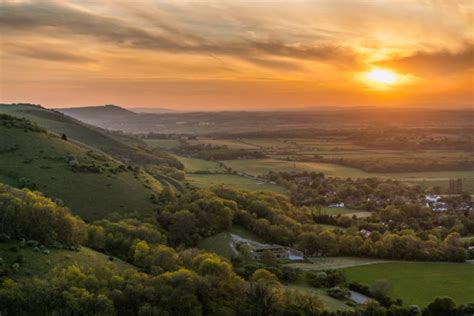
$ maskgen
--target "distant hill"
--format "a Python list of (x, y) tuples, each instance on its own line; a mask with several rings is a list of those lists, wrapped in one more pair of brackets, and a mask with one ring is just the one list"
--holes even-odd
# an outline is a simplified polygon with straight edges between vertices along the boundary
[[(55, 110), (49, 110), (40, 106), (28, 104), (0, 104), (0, 114), (3, 113), (28, 119), (40, 125), (49, 131), (59, 135), (64, 134), (69, 138), (100, 150), (124, 162), (133, 162), (140, 165), (153, 164), (162, 164), (164, 163), (175, 164), (178, 162), (168, 155), (154, 151), (153, 153), (145, 149), (145, 144), (138, 144), (136, 139), (132, 139), (122, 134), (114, 134), (100, 128), (86, 124)], [(95, 109), (90, 111), (109, 111), (117, 113), (128, 113), (132, 116), (138, 115), (137, 114), (115, 106), (107, 106), (100, 109)]]
[(76, 107), (74, 108), (59, 108), (54, 110), (68, 115), (78, 119), (84, 121), (111, 119), (111, 120), (118, 119), (124, 119), (129, 117), (133, 117), (138, 114), (121, 107), (114, 105), (104, 105), (102, 106)]
[(130, 110), (137, 113), (148, 113), (155, 114), (172, 113), (176, 113), (181, 111), (179, 111), (167, 108), (152, 108), (138, 107), (136, 108), (129, 108), (129, 110)]
[[(159, 192), (161, 186), (158, 181), (140, 168), (128, 166), (116, 160), (104, 153), (87, 146), (48, 132), (30, 121), (3, 114), (0, 118), (0, 181), (16, 187), (25, 187), (41, 191), (49, 197), (60, 200), (75, 213), (87, 220), (93, 220), (102, 218), (113, 212), (150, 212), (154, 210), (155, 206), (150, 199), (151, 195)], [(60, 124), (65, 122), (55, 122)]]

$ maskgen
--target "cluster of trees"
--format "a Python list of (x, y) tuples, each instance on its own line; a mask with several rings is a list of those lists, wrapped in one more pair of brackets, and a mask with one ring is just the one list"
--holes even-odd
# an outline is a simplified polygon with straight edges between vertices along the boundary
[(13, 239), (20, 239), (35, 240), (44, 244), (48, 244), (56, 242), (68, 247), (77, 247), (85, 241), (87, 234), (86, 224), (78, 217), (71, 214), (69, 210), (56, 204), (51, 200), (43, 196), (38, 192), (32, 192), (27, 189), (15, 189), (0, 183), (0, 234), (6, 235)]
[(2, 126), (8, 128), (15, 128), (22, 129), (25, 131), (35, 132), (46, 133), (46, 130), (40, 127), (36, 124), (26, 119), (13, 116), (5, 114), (0, 114), (0, 126)]
[(205, 190), (197, 190), (188, 192), (177, 198), (170, 189), (165, 189), (160, 195), (158, 203), (159, 208), (158, 221), (162, 228), (168, 232), (168, 243), (175, 246), (182, 244), (186, 246), (195, 246), (200, 239), (231, 229), (235, 210), (237, 210), (237, 206), (235, 202), (221, 198), (213, 192)]
[(303, 250), (307, 255), (316, 256), (330, 256), (339, 255), (372, 257), (389, 259), (408, 260), (446, 261), (463, 262), (468, 258), (468, 254), (460, 239), (460, 235), (456, 233), (451, 233), (443, 241), (434, 235), (429, 235), (426, 240), (419, 238), (412, 229), (399, 232), (386, 232), (382, 235), (377, 232), (372, 232), (369, 238), (365, 239), (357, 234), (339, 233), (326, 230), (319, 233), (313, 232), (306, 232), (298, 236), (297, 244), (299, 249)]
[(75, 266), (54, 270), (47, 277), (15, 281), (5, 278), (0, 285), (0, 310), (7, 315), (116, 315), (246, 315), (321, 315), (323, 308), (321, 300), (314, 294), (286, 289), (282, 287), (275, 275), (263, 269), (256, 270), (247, 281), (236, 275), (232, 270), (231, 264), (215, 255), (190, 250), (179, 253), (179, 265), (176, 269), (156, 275), (152, 275), (134, 270), (114, 271), (101, 267), (85, 270)]
[(268, 180), (273, 181), (289, 189), (292, 203), (298, 206), (325, 205), (342, 202), (354, 208), (362, 208), (370, 211), (390, 205), (400, 205), (409, 201), (419, 201), (421, 196), (424, 191), (419, 187), (410, 187), (395, 180), (375, 178), (343, 179), (338, 178), (326, 177), (322, 173), (310, 172), (293, 173), (283, 172), (270, 172), (265, 176)]
[[(224, 188), (214, 189), (215, 194), (221, 198), (235, 202), (233, 223), (240, 225), (268, 241), (289, 246), (293, 246), (303, 251), (308, 255), (320, 256), (339, 255), (347, 255), (410, 260), (433, 260), (462, 261), (467, 258), (467, 252), (456, 231), (446, 236), (435, 230), (431, 231), (399, 230), (390, 230), (387, 225), (360, 221), (357, 226), (344, 231), (340, 230), (333, 231), (325, 229), (315, 223), (311, 215), (293, 206), (284, 197), (270, 193), (246, 193)], [(418, 208), (407, 207), (404, 214), (409, 218), (420, 216)], [(364, 238), (359, 232), (361, 228), (370, 231), (370, 238)]]
[(177, 154), (206, 160), (224, 160), (245, 159), (249, 159), (266, 158), (266, 156), (263, 152), (255, 150), (241, 149), (235, 149), (229, 148), (225, 145), (197, 144), (190, 144), (186, 141), (182, 141), (179, 147), (172, 150)]
[(401, 158), (387, 157), (383, 158), (379, 157), (345, 158), (341, 157), (325, 158), (320, 159), (317, 161), (332, 163), (359, 169), (369, 172), (412, 172), (435, 171), (461, 171), (470, 170), (474, 164), (474, 158), (463, 156), (441, 157), (436, 157), (431, 158), (423, 157), (399, 157)]

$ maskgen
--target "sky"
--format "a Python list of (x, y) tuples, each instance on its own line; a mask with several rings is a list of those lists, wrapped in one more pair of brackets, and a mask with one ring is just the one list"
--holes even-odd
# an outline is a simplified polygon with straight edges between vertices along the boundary
[(474, 0), (359, 0), (217, 1), (88, 0), (36, 1), (0, 0), (0, 102), (29, 102), (50, 107), (63, 107), (114, 104), (126, 107), (156, 107), (183, 110), (239, 110), (294, 109), (313, 107), (372, 106), (386, 107), (401, 106), (429, 106), (446, 108), (472, 106), (474, 97)]

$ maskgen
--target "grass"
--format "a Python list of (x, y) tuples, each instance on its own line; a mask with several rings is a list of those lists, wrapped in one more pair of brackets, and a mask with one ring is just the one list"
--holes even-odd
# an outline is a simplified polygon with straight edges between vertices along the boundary
[(178, 157), (177, 158), (184, 164), (185, 168), (185, 171), (189, 173), (199, 172), (220, 173), (224, 172), (224, 170), (220, 167), (218, 162), (205, 160), (196, 158)]
[(335, 208), (325, 207), (321, 209), (321, 214), (328, 215), (342, 215), (351, 217), (355, 215), (359, 218), (364, 218), (368, 217), (373, 213), (366, 211), (360, 211), (352, 209), (346, 208)]
[(285, 189), (277, 185), (260, 182), (256, 180), (243, 177), (237, 175), (225, 174), (187, 174), (186, 179), (187, 182), (197, 187), (202, 188), (207, 188), (219, 185), (230, 187), (237, 189), (251, 191), (269, 191), (283, 194), (285, 193)]
[(271, 159), (249, 159), (247, 160), (230, 160), (225, 162), (225, 164), (235, 170), (245, 172), (254, 175), (258, 175), (265, 174), (272, 170), (284, 171), (288, 172), (295, 171), (308, 171), (323, 172), (328, 176), (351, 177), (355, 177), (365, 172), (355, 169), (332, 164), (322, 163), (300, 162), (294, 162)]
[(209, 144), (215, 146), (226, 146), (230, 149), (258, 149), (258, 146), (253, 146), (255, 145), (245, 143), (238, 140), (226, 139), (203, 138), (201, 138), (197, 139), (199, 140), (189, 140), (188, 142), (193, 145), (200, 144)]
[(229, 258), (238, 254), (236, 250), (231, 247), (231, 236), (229, 232), (221, 232), (221, 233), (211, 236), (202, 240), (198, 244), (198, 248), (203, 249), (207, 251), (212, 252), (224, 257)]
[(131, 146), (118, 140), (120, 137), (123, 141), (126, 137), (113, 136), (105, 131), (95, 127), (88, 125), (70, 117), (57, 112), (42, 108), (23, 105), (16, 105), (0, 104), (0, 113), (3, 113), (18, 117), (22, 117), (31, 120), (49, 131), (60, 135), (65, 133), (72, 143), (74, 141), (102, 151), (122, 161), (131, 160), (136, 162), (147, 161), (151, 161), (154, 157), (150, 154), (135, 146)]
[(306, 292), (311, 292), (317, 294), (321, 300), (325, 308), (326, 309), (333, 312), (338, 311), (351, 311), (355, 309), (347, 305), (344, 301), (336, 299), (332, 297), (327, 294), (325, 289), (311, 287), (310, 285), (304, 284), (292, 284), (285, 287), (291, 289), (295, 289)]
[(377, 177), (395, 179), (408, 183), (417, 184), (423, 186), (434, 186), (438, 185), (445, 188), (449, 185), (449, 180), (459, 178), (463, 179), (464, 188), (470, 192), (474, 191), (474, 171), (444, 171), (422, 172), (392, 173), (369, 173), (362, 170), (329, 163), (295, 162), (272, 159), (250, 159), (246, 160), (229, 160), (224, 163), (234, 170), (248, 173), (254, 175), (260, 175), (268, 173), (270, 171), (284, 171), (289, 172), (294, 171), (298, 172), (307, 171), (322, 172), (327, 176), (346, 178), (348, 177), (355, 178)]
[[(65, 141), (52, 134), (25, 132), (21, 129), (0, 127), (0, 134), (2, 138), (0, 150), (14, 146), (18, 148), (11, 152), (4, 152), (0, 154), (0, 181), (13, 186), (19, 186), (23, 177), (36, 185), (37, 189), (49, 197), (61, 199), (72, 211), (87, 220), (93, 220), (105, 217), (108, 213), (135, 211), (144, 212), (153, 210), (154, 206), (150, 200), (151, 194), (159, 191), (161, 187), (159, 182), (143, 171), (135, 172), (128, 170), (114, 174), (110, 170), (119, 166), (118, 162), (108, 156), (77, 145), (69, 141)], [(74, 157), (81, 164), (94, 164), (101, 167), (105, 170), (100, 173), (73, 172), (68, 163), (70, 157)]]
[(179, 147), (180, 143), (179, 140), (175, 139), (143, 139), (147, 145), (153, 148), (167, 149), (167, 150)]
[(329, 270), (338, 269), (356, 266), (362, 266), (389, 262), (391, 262), (387, 260), (367, 258), (353, 257), (311, 257), (307, 259), (312, 263), (291, 263), (287, 265), (301, 269), (305, 271), (314, 271)]
[(425, 306), (439, 296), (446, 296), (450, 297), (458, 304), (474, 303), (474, 264), (450, 263), (402, 263), (385, 263), (354, 267), (345, 269), (347, 279), (352, 282), (355, 281), (369, 286), (377, 280), (384, 279), (388, 281), (392, 286), (392, 290), (390, 294), (391, 298), (401, 298), (405, 306), (412, 304), (417, 304), (421, 306)]
[(229, 258), (237, 254), (236, 249), (235, 250), (231, 247), (232, 241), (231, 237), (231, 233), (247, 239), (252, 240), (259, 242), (263, 242), (264, 241), (247, 230), (239, 226), (233, 226), (230, 232), (222, 232), (218, 234), (209, 237), (202, 240), (198, 243), (198, 248), (206, 250), (210, 252), (216, 253), (221, 256)]
[[(64, 268), (72, 265), (76, 265), (83, 268), (96, 268), (103, 267), (113, 271), (122, 271), (128, 269), (135, 269), (135, 267), (119, 259), (115, 258), (111, 261), (108, 256), (86, 247), (81, 247), (79, 251), (75, 251), (60, 249), (47, 249), (51, 252), (45, 255), (42, 251), (36, 252), (30, 247), (20, 248), (18, 242), (7, 242), (5, 243), (0, 243), (0, 257), (3, 258), (4, 266), (9, 267), (15, 262), (18, 255), (23, 255), (26, 261), (22, 264), (18, 273), (11, 276), (14, 278), (19, 278), (24, 277), (31, 273), (33, 275), (39, 277), (45, 275), (54, 268)], [(13, 245), (20, 249), (16, 252), (12, 252), (10, 249)]]

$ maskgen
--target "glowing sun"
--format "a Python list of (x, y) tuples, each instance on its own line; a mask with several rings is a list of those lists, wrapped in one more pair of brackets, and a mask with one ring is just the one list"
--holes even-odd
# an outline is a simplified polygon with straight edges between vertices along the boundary
[(376, 68), (366, 74), (367, 79), (370, 81), (381, 84), (386, 84), (390, 85), (396, 83), (398, 79), (398, 75), (392, 71)]

